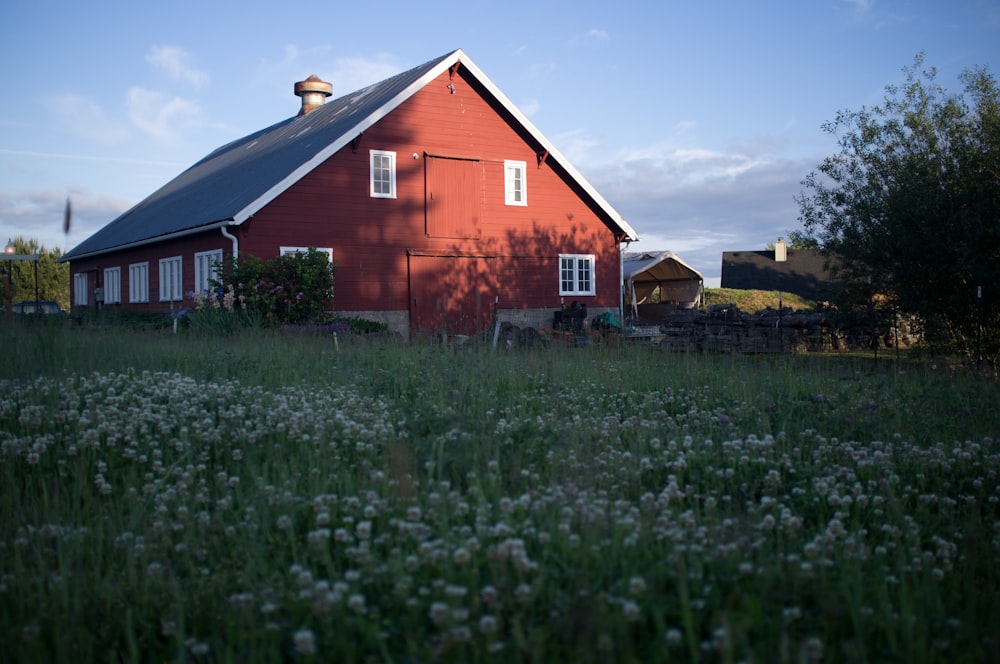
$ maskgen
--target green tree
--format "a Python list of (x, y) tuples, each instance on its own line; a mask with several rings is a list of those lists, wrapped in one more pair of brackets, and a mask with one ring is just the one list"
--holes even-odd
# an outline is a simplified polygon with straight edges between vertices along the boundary
[[(70, 305), (69, 266), (57, 262), (63, 253), (58, 248), (47, 250), (37, 239), (18, 237), (13, 239), (14, 253), (19, 255), (32, 254), (38, 255), (37, 267), (38, 283), (38, 299), (56, 301), (63, 309), (68, 310)], [(12, 273), (12, 301), (17, 302), (36, 299), (35, 261), (5, 261), (2, 267), (5, 273), (9, 268)], [(8, 286), (4, 278), (4, 289)]]
[(971, 356), (978, 351), (995, 366), (1000, 353), (1000, 165), (1000, 90), (986, 68), (965, 69), (960, 78), (964, 90), (958, 94), (950, 93), (936, 82), (936, 69), (922, 69), (924, 56), (919, 54), (911, 67), (904, 68), (905, 84), (887, 86), (883, 105), (854, 111), (842, 111), (822, 128), (836, 137), (841, 151), (825, 159), (802, 183), (806, 189), (797, 198), (806, 234), (840, 260), (839, 273), (851, 286), (866, 285), (869, 292), (877, 292), (899, 310), (919, 316), (931, 341), (943, 341)]

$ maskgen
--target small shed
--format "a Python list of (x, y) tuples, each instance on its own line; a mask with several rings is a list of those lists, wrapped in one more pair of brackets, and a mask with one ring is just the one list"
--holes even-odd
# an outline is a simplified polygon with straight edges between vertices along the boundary
[[(703, 287), (703, 277), (699, 272), (688, 265), (670, 250), (650, 252), (627, 252), (623, 254), (623, 272), (626, 316), (636, 320), (645, 319), (658, 322), (668, 313), (667, 309), (682, 308), (694, 308), (699, 305)], [(651, 298), (659, 288), (658, 303), (651, 302)]]

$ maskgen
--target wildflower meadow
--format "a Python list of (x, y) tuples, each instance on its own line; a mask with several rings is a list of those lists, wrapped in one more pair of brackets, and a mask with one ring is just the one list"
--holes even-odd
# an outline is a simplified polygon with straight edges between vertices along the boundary
[(497, 350), (487, 343), (457, 349), (391, 340), (269, 330), (228, 336), (49, 325), (0, 325), (5, 358), (0, 374), (0, 653), (15, 662), (979, 662), (1000, 660), (1000, 389), (995, 378), (928, 359), (810, 356), (677, 355), (642, 346)]

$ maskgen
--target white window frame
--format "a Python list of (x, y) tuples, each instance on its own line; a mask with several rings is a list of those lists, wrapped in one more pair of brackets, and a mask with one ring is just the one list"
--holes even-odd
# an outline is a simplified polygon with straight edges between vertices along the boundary
[(87, 306), (89, 302), (88, 292), (89, 288), (89, 278), (86, 272), (74, 273), (73, 302), (74, 306)]
[(129, 303), (149, 303), (149, 263), (147, 262), (136, 263), (129, 266)]
[(183, 300), (183, 282), (182, 271), (183, 263), (182, 256), (174, 256), (168, 258), (160, 259), (159, 264), (159, 298), (160, 302), (179, 301)]
[[(297, 253), (307, 253), (310, 247), (281, 246), (279, 252), (281, 256)], [(330, 262), (333, 263), (333, 249), (325, 247), (312, 247), (317, 251), (326, 253)]]
[(194, 253), (195, 278), (194, 291), (203, 293), (208, 291), (211, 287), (211, 280), (218, 281), (221, 271), (221, 263), (223, 259), (223, 251), (222, 248), (208, 251), (198, 252)]
[(505, 205), (512, 206), (527, 206), (526, 182), (527, 163), (523, 161), (504, 160), (504, 179)]
[(391, 151), (370, 150), (370, 196), (374, 198), (396, 198), (396, 153)]
[(559, 294), (567, 296), (591, 296), (596, 295), (596, 262), (594, 254), (559, 254)]
[(104, 269), (104, 304), (121, 304), (121, 267), (113, 267)]

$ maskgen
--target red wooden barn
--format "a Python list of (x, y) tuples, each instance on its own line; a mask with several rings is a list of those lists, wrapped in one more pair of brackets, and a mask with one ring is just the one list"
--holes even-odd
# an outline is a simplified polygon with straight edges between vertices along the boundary
[(243, 253), (265, 258), (310, 247), (326, 250), (337, 263), (334, 307), (338, 314), (379, 320), (405, 335), (426, 331), (470, 334), (487, 328), (494, 315), (519, 325), (547, 326), (562, 302), (586, 304), (591, 314), (621, 310), (621, 241), (638, 239), (631, 227), (460, 49), (390, 78), (329, 102), (332, 86), (313, 76), (294, 85), (303, 103), (298, 115), (219, 148), (68, 252), (75, 309), (98, 306), (163, 311), (185, 307), (188, 292), (207, 288), (218, 260)]

